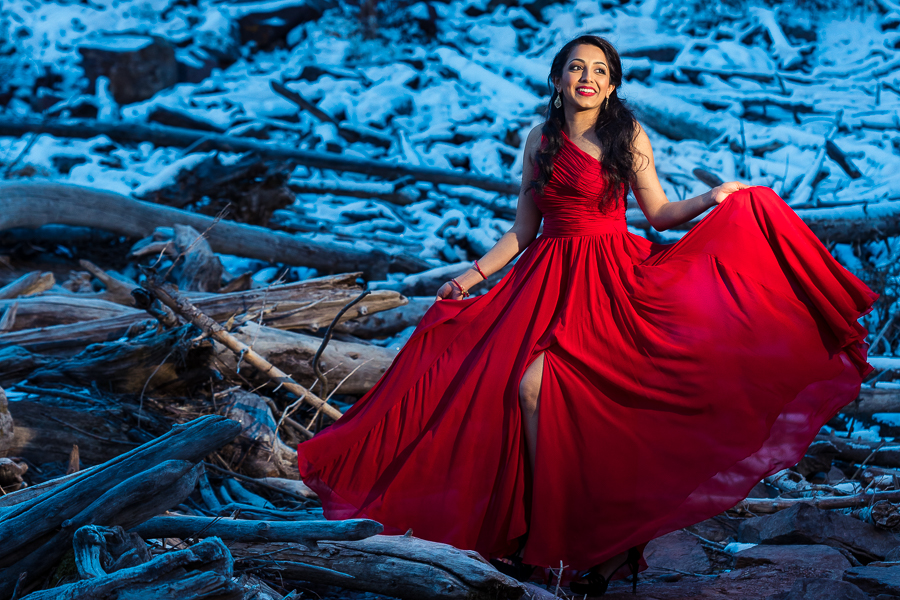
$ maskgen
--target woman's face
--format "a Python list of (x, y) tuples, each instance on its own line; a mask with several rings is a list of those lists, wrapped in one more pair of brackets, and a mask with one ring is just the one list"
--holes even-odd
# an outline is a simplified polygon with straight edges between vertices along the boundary
[(607, 58), (603, 50), (593, 45), (581, 44), (573, 48), (564, 64), (561, 77), (555, 81), (555, 87), (562, 96), (565, 108), (579, 111), (584, 110), (598, 110), (615, 88), (610, 82), (610, 76)]

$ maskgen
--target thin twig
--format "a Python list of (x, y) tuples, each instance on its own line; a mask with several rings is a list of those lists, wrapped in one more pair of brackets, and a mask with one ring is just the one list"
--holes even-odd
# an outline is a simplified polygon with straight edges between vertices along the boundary
[(328, 392), (327, 385), (327, 378), (322, 372), (319, 366), (319, 362), (320, 358), (331, 338), (334, 328), (346, 311), (372, 292), (369, 290), (364, 290), (359, 296), (344, 306), (336, 315), (327, 329), (322, 342), (314, 357), (312, 365), (317, 378), (322, 381), (322, 395), (326, 396)]

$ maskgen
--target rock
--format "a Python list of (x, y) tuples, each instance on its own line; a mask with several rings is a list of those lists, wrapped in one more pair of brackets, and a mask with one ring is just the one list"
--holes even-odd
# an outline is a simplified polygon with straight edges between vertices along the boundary
[(804, 503), (774, 514), (748, 520), (741, 525), (738, 538), (740, 542), (767, 544), (825, 544), (839, 549), (843, 548), (849, 551), (863, 563), (884, 558), (891, 551), (900, 545), (900, 538), (891, 532), (883, 531), (852, 517), (819, 509)]
[(831, 442), (824, 440), (817, 440), (808, 448), (804, 457), (796, 466), (796, 470), (805, 477), (815, 473), (829, 473), (832, 467), (832, 462), (838, 453), (837, 449)]
[(650, 567), (674, 569), (691, 573), (708, 573), (710, 569), (710, 561), (698, 538), (684, 531), (679, 530), (662, 536), (649, 542), (644, 551), (644, 557)]
[(335, 3), (328, 0), (296, 0), (289, 2), (282, 0), (265, 0), (261, 1), (241, 3), (234, 8), (233, 18), (237, 18), (240, 40), (242, 44), (254, 41), (260, 49), (268, 49), (285, 43), (288, 32), (301, 23), (318, 19), (326, 9)]
[(853, 584), (869, 595), (884, 594), (892, 596), (900, 596), (900, 563), (880, 563), (882, 565), (857, 567), (849, 570), (844, 574), (844, 580)]
[(759, 545), (736, 553), (734, 568), (739, 569), (752, 566), (767, 565), (774, 565), (786, 568), (797, 566), (809, 565), (826, 570), (831, 570), (842, 573), (851, 567), (851, 563), (847, 560), (839, 550), (825, 545)]
[(707, 540), (725, 543), (736, 540), (738, 533), (738, 529), (743, 520), (729, 517), (723, 514), (721, 514), (685, 528), (685, 530), (696, 534)]
[(765, 600), (867, 600), (868, 596), (858, 587), (848, 582), (828, 579), (802, 578), (796, 581), (790, 590), (770, 596)]
[(109, 90), (118, 104), (129, 104), (150, 98), (160, 91), (176, 84), (178, 80), (178, 66), (173, 45), (163, 38), (137, 35), (118, 35), (104, 37), (79, 44), (78, 50), (82, 57), (82, 66), (91, 86), (95, 85), (96, 79), (100, 76), (105, 76), (110, 79)]

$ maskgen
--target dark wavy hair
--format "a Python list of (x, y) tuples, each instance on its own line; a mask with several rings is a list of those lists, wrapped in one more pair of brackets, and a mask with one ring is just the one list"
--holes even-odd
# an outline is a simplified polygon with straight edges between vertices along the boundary
[(542, 194), (544, 187), (550, 180), (553, 170), (555, 156), (563, 145), (562, 128), (565, 122), (564, 103), (560, 108), (554, 107), (555, 93), (554, 78), (561, 78), (563, 69), (573, 48), (582, 44), (593, 45), (603, 50), (608, 60), (610, 83), (616, 87), (609, 97), (606, 108), (599, 113), (594, 129), (599, 140), (601, 151), (601, 176), (604, 184), (598, 197), (601, 210), (618, 205), (618, 198), (624, 198), (630, 189), (630, 183), (635, 175), (635, 158), (633, 144), (637, 131), (637, 121), (631, 109), (619, 98), (622, 82), (621, 58), (611, 43), (604, 38), (593, 35), (582, 35), (566, 43), (555, 56), (552, 62), (548, 82), (551, 94), (542, 131), (547, 143), (538, 149), (535, 156), (538, 172), (530, 185), (536, 196)]

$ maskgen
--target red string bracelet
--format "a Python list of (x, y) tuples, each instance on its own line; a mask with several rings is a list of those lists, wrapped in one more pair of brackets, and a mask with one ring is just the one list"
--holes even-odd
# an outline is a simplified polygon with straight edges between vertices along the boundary
[(461, 294), (465, 297), (469, 296), (469, 292), (463, 288), (455, 278), (454, 278), (450, 280), (459, 290)]
[(487, 277), (483, 272), (479, 266), (477, 260), (475, 260), (474, 263), (474, 267), (479, 273), (485, 281)]

